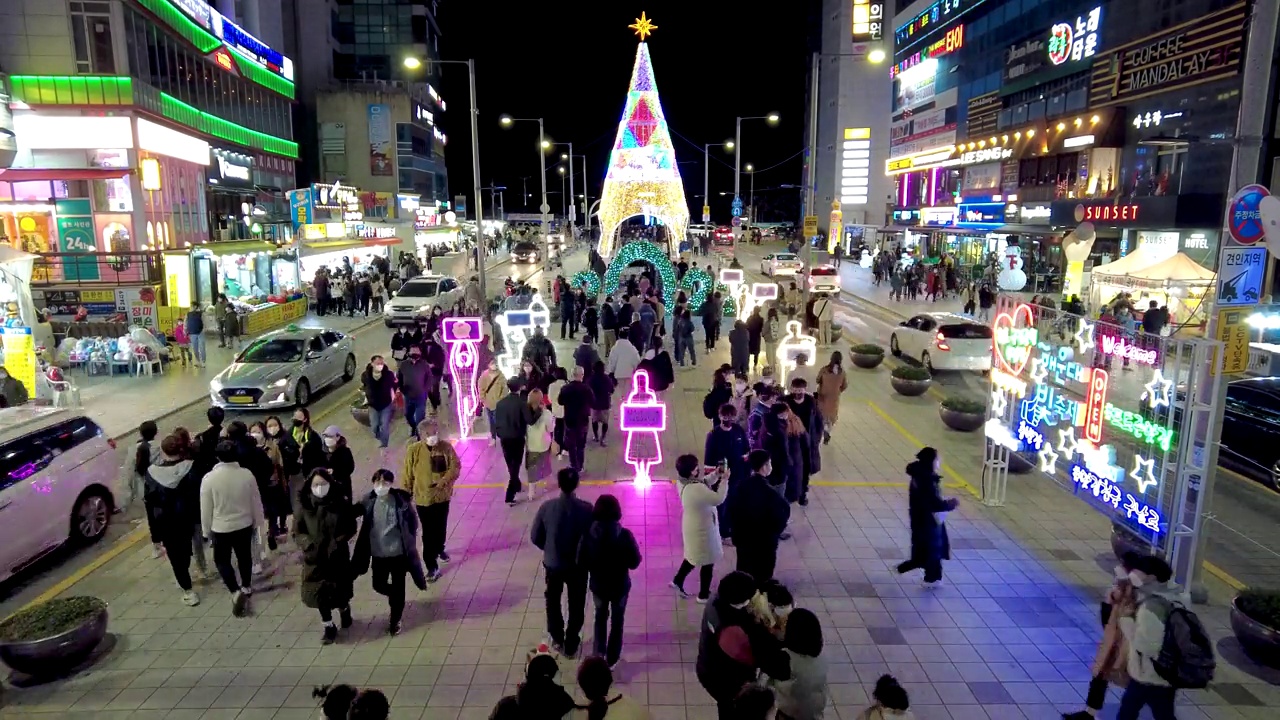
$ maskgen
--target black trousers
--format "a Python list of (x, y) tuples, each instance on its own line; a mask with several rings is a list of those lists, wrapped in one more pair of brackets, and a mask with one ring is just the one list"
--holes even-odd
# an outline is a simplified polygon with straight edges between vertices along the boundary
[(901, 574), (917, 569), (922, 569), (925, 571), (924, 582), (936, 582), (942, 579), (942, 566), (940, 558), (936, 557), (924, 560), (910, 559), (898, 565), (897, 568), (898, 573)]
[[(548, 634), (555, 643), (561, 644), (567, 654), (575, 655), (580, 641), (580, 634), (585, 622), (585, 607), (587, 587), (587, 574), (577, 569), (555, 569), (544, 566), (546, 577), (545, 597)], [(568, 618), (566, 623), (561, 606), (561, 597), (566, 588), (568, 596)]]
[(581, 473), (585, 463), (585, 449), (587, 438), (587, 426), (578, 427), (571, 427), (565, 426), (563, 432), (563, 446), (569, 454), (569, 466)]
[(629, 592), (616, 599), (606, 599), (598, 594), (594, 595), (595, 616), (594, 621), (594, 654), (604, 657), (609, 664), (614, 664), (619, 660), (622, 646), (625, 616)]
[[(252, 561), (251, 550), (254, 528), (250, 526), (239, 530), (225, 533), (213, 532), (211, 538), (213, 546), (213, 560), (228, 590), (233, 593), (251, 586), (252, 574)], [(234, 552), (237, 567), (232, 566), (231, 557)], [(236, 576), (236, 568), (239, 572), (239, 582)]]
[(426, 570), (430, 573), (439, 569), (438, 558), (444, 549), (450, 502), (444, 502), (426, 506), (417, 506), (417, 512), (420, 520), (422, 536), (422, 554)]
[(736, 570), (748, 573), (755, 579), (758, 586), (762, 585), (772, 579), (776, 568), (777, 560), (777, 541), (770, 543), (765, 542), (744, 544), (738, 542), (738, 538), (734, 538), (737, 551), (737, 559)]
[(409, 568), (409, 562), (407, 557), (401, 555), (392, 557), (372, 557), (371, 561), (372, 583), (374, 591), (388, 598), (390, 609), (390, 622), (397, 622), (402, 618), (405, 601), (406, 578)]
[[(699, 567), (699, 588), (698, 597), (703, 598), (709, 598), (714, 570), (714, 564), (707, 564)], [(695, 566), (687, 560), (682, 560), (682, 564), (674, 578), (674, 582), (678, 585), (682, 587), (687, 577), (691, 573)]]
[(513, 502), (521, 487), (519, 474), (523, 459), (525, 447), (525, 438), (508, 439), (504, 438), (500, 440), (502, 452), (509, 474), (509, 478), (506, 493), (506, 502)]
[(193, 551), (192, 537), (190, 532), (177, 534), (170, 532), (170, 536), (163, 539), (162, 543), (173, 572), (175, 579), (182, 590), (190, 591), (193, 587), (189, 569)]

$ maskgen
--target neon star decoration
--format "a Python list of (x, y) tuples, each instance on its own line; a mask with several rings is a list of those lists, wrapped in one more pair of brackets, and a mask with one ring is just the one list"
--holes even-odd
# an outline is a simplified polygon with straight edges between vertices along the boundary
[(458, 421), (459, 437), (464, 440), (469, 436), (475, 420), (478, 407), (478, 396), (476, 390), (476, 380), (478, 373), (478, 344), (482, 339), (482, 318), (447, 317), (443, 322), (443, 338), (449, 350), (448, 359), (450, 371), (454, 379), (453, 397)]
[(646, 487), (651, 483), (651, 468), (663, 462), (660, 435), (666, 430), (666, 407), (650, 388), (648, 372), (644, 370), (637, 370), (632, 377), (632, 386), (628, 397), (621, 407), (621, 428), (627, 435), (624, 459), (634, 467), (634, 481), (637, 486)]
[[(598, 252), (607, 259), (614, 254), (614, 236), (622, 222), (630, 217), (641, 215), (655, 217), (661, 221), (673, 239), (684, 239), (690, 216), (671, 135), (664, 116), (646, 42), (638, 45), (631, 81), (617, 135), (610, 157), (599, 210), (601, 233)], [(637, 22), (646, 36), (655, 27), (642, 16)]]
[(1031, 369), (1029, 377), (1033, 383), (1042, 384), (1049, 373), (1042, 358), (1037, 357), (1031, 360)]
[(1136, 453), (1134, 459), (1135, 465), (1129, 476), (1138, 482), (1139, 493), (1140, 492), (1145, 494), (1150, 486), (1159, 484), (1154, 475), (1154, 459), (1147, 459)]
[(1080, 449), (1080, 444), (1078, 439), (1074, 436), (1075, 426), (1066, 426), (1068, 427), (1058, 430), (1059, 440), (1058, 449), (1065, 455), (1068, 460), (1073, 460), (1076, 454)]
[(628, 26), (630, 29), (634, 30), (636, 35), (640, 37), (641, 42), (644, 42), (647, 36), (657, 29), (657, 25), (652, 23), (647, 17), (643, 10), (639, 19), (638, 17), (633, 24)]
[(1079, 326), (1073, 337), (1076, 345), (1081, 352), (1086, 352), (1095, 347), (1094, 335), (1095, 325), (1082, 319), (1079, 322)]
[(1060, 454), (1056, 452), (1050, 443), (1044, 443), (1038, 455), (1041, 462), (1040, 469), (1044, 472), (1052, 474), (1056, 472), (1056, 463)]
[(796, 369), (801, 357), (805, 366), (811, 366), (815, 364), (817, 353), (817, 339), (803, 333), (801, 322), (792, 319), (786, 323), (786, 333), (783, 338), (779, 340), (776, 352), (777, 365), (781, 375), (779, 382), (784, 384), (789, 374)]
[(1161, 370), (1157, 368), (1151, 381), (1143, 386), (1145, 390), (1141, 397), (1148, 402), (1149, 407), (1156, 409), (1162, 406), (1168, 407), (1171, 401), (1170, 392), (1174, 383), (1164, 377)]
[(1007, 408), (1007, 396), (1004, 390), (997, 388), (991, 392), (992, 399), (991, 408), (992, 417), (999, 418), (1003, 417)]

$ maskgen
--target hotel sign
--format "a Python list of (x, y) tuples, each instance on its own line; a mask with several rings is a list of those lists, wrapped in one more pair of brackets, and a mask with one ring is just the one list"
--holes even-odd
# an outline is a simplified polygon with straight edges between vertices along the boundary
[(1240, 70), (1246, 26), (1246, 5), (1242, 2), (1232, 7), (1175, 27), (1165, 32), (1126, 45), (1094, 62), (1089, 105), (1096, 107), (1115, 104), (1216, 80), (1235, 76)]

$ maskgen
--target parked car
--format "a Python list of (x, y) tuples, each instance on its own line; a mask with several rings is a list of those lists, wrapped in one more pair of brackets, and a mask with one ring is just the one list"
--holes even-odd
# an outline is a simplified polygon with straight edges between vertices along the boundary
[(535, 264), (540, 261), (540, 251), (537, 243), (529, 241), (517, 242), (512, 248), (511, 255), (513, 263), (528, 263)]
[(30, 406), (0, 409), (0, 521), (0, 580), (6, 579), (69, 541), (86, 543), (100, 540), (106, 533), (115, 504), (112, 490), (120, 471), (114, 443), (93, 420), (72, 410)]
[(399, 324), (413, 324), (420, 315), (428, 314), (436, 304), (446, 309), (462, 298), (463, 290), (455, 278), (441, 275), (423, 275), (404, 283), (401, 287), (384, 307), (384, 324), (388, 327), (393, 327)]
[(787, 252), (781, 252), (767, 254), (761, 261), (761, 272), (769, 277), (786, 276), (795, 276), (803, 270), (803, 264), (795, 253)]
[(991, 370), (993, 355), (993, 334), (990, 327), (958, 314), (941, 312), (919, 314), (899, 324), (890, 337), (890, 350), (894, 356), (904, 356), (917, 360), (932, 372), (936, 370), (973, 370), (985, 372)]
[(1238, 380), (1228, 383), (1226, 402), (1224, 408), (1219, 463), (1255, 478), (1274, 489), (1280, 490), (1280, 377), (1264, 377)]
[(834, 266), (828, 264), (809, 268), (801, 273), (808, 285), (809, 293), (827, 293), (838, 294), (841, 290), (841, 277), (838, 271)]
[(232, 364), (217, 374), (210, 383), (210, 399), (215, 406), (238, 410), (263, 409), (307, 405), (316, 391), (338, 382), (347, 382), (356, 375), (357, 367), (352, 338), (332, 329), (291, 327), (262, 335), (248, 345), (235, 359)]
[(712, 233), (712, 240), (714, 245), (731, 246), (734, 242), (732, 228), (728, 226), (717, 226)]

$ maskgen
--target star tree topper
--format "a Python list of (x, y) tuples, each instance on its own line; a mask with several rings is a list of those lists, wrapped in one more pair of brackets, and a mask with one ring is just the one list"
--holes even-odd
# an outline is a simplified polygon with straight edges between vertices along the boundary
[(646, 16), (643, 10), (641, 16), (635, 20), (634, 24), (627, 26), (634, 31), (643, 43), (646, 39), (647, 35), (652, 33), (658, 26), (650, 21)]

